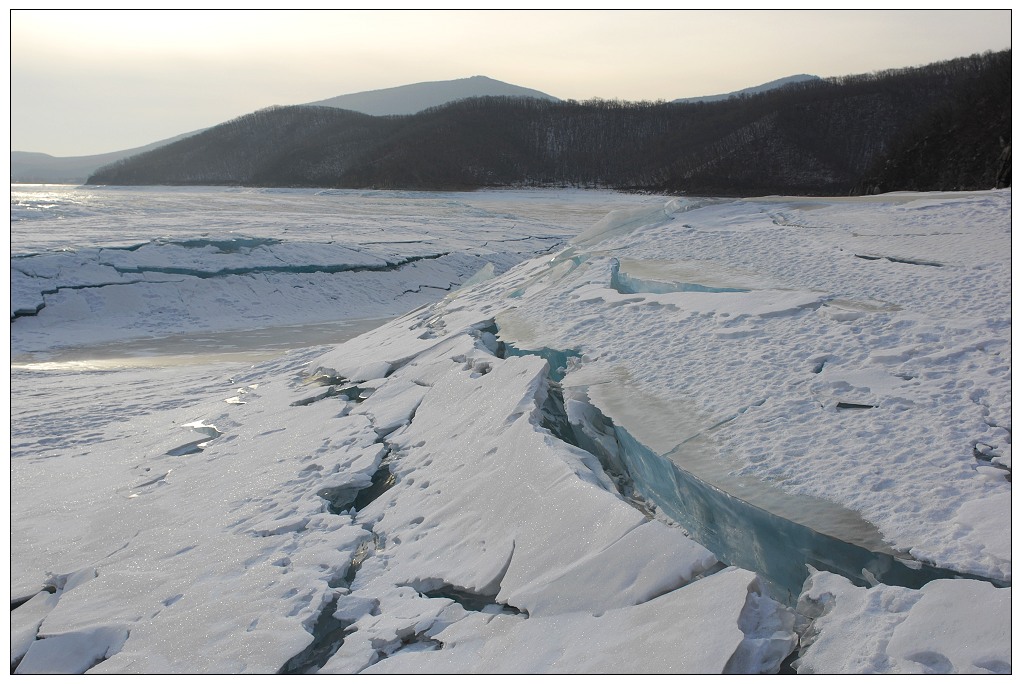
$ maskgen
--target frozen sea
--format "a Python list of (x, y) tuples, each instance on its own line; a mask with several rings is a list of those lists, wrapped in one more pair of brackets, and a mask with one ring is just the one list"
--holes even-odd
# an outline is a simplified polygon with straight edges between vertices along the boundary
[(1010, 673), (1010, 325), (1010, 191), (841, 198), (682, 199), (574, 189), (434, 193), (280, 189), (11, 186), (11, 665), (18, 673), (358, 673), (645, 672)]

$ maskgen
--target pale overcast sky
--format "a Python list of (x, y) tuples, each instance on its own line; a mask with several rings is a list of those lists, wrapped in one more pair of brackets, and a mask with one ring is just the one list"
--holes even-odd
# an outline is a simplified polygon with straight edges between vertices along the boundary
[(123, 150), (205, 127), (275, 104), (299, 104), (344, 94), (421, 82), (483, 75), (567, 99), (665, 100), (733, 91), (797, 73), (834, 76), (909, 66), (1011, 47), (1010, 10), (958, 11), (415, 11), (16, 11), (11, 11), (11, 149), (69, 156)]

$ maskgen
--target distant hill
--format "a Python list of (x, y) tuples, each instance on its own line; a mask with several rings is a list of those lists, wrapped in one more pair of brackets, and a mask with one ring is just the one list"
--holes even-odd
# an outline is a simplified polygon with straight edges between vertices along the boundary
[(42, 153), (15, 151), (11, 152), (10, 180), (14, 183), (38, 183), (79, 184), (84, 183), (91, 174), (100, 168), (122, 159), (164, 146), (195, 134), (187, 133), (137, 148), (93, 155), (58, 157)]
[(483, 76), (474, 76), (461, 79), (418, 83), (398, 87), (347, 94), (307, 104), (311, 106), (325, 106), (355, 111), (375, 116), (414, 114), (426, 109), (469, 98), (491, 96), (528, 97), (554, 101), (558, 99), (543, 92), (510, 84)]
[(712, 102), (729, 99), (733, 97), (738, 97), (757, 94), (783, 87), (791, 84), (802, 83), (808, 81), (817, 81), (822, 80), (817, 76), (804, 74), (800, 74), (774, 80), (770, 82), (736, 91), (730, 93), (678, 99), (674, 100), (675, 103), (685, 103)]
[[(553, 101), (558, 99), (539, 91), (506, 83), (483, 76), (474, 76), (468, 78), (444, 81), (428, 82), (338, 96), (309, 104), (349, 110), (377, 116), (414, 114), (425, 109), (472, 97), (495, 96), (530, 97)], [(95, 155), (68, 157), (56, 157), (42, 153), (11, 151), (11, 183), (83, 183), (97, 170), (121, 159), (139, 154), (196, 134), (192, 132), (136, 148)]]
[[(219, 125), (178, 142), (119, 161), (98, 171), (88, 179), (89, 184), (168, 185), (330, 186), (336, 177), (331, 174), (346, 167), (349, 160), (358, 158), (388, 135), (395, 125), (395, 120), (322, 106), (289, 106), (268, 108)], [(328, 168), (324, 171), (323, 150), (330, 150)], [(307, 182), (307, 178), (317, 178), (318, 182)]]
[(94, 184), (203, 184), (443, 190), (517, 186), (571, 186), (703, 195), (823, 194), (832, 195), (908, 188), (904, 175), (877, 177), (877, 169), (916, 169), (917, 190), (983, 189), (992, 187), (1010, 154), (1011, 50), (936, 63), (929, 66), (828, 79), (806, 80), (757, 94), (711, 102), (683, 103), (634, 103), (599, 100), (580, 102), (504, 96), (463, 99), (407, 116), (378, 117), (322, 106), (276, 107), (241, 117), (167, 146), (116, 162), (88, 178)]
[(855, 190), (856, 194), (880, 193), (897, 190), (972, 189), (1002, 188), (1011, 186), (1011, 63), (1009, 59), (997, 61), (958, 91), (955, 96), (920, 119), (918, 123), (893, 141), (890, 153), (877, 160)]

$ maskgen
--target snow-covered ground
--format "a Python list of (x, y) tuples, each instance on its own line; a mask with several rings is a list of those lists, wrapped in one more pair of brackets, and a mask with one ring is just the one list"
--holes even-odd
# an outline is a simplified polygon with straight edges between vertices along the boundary
[(808, 672), (1010, 672), (1010, 192), (833, 199), (690, 200), (562, 191), (443, 194), (177, 189), (35, 189), (12, 199), (12, 666), (23, 672), (775, 672), (782, 668)]

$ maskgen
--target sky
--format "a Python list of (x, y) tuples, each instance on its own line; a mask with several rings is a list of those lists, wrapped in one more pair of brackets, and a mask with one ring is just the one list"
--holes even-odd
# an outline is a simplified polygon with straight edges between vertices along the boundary
[(669, 11), (401, 11), (397, 10), (221, 11), (51, 11), (11, 10), (10, 15), (11, 55), (11, 149), (65, 156), (95, 154), (131, 148), (200, 129), (270, 106), (314, 102), (339, 95), (416, 83), (483, 75), (566, 99), (667, 100), (730, 92), (801, 72), (826, 77), (918, 65), (1011, 46), (1011, 10), (918, 11)]

